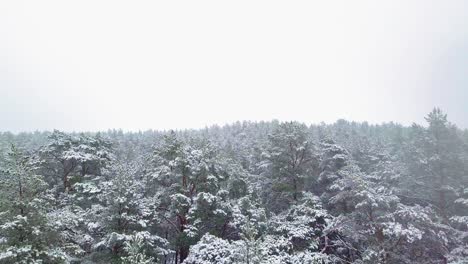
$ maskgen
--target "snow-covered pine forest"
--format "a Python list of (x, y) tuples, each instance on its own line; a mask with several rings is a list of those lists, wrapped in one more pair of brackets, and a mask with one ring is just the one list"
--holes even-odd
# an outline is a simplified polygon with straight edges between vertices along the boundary
[(6, 131), (0, 134), (0, 263), (163, 263), (167, 264), (250, 263), (380, 263), (384, 264), (417, 263), (468, 263), (468, 131), (457, 128), (441, 110), (435, 109), (426, 116), (427, 123), (408, 127), (393, 123), (374, 125), (339, 120), (333, 124), (306, 125), (298, 122), (241, 122), (198, 130), (127, 132), (118, 130), (96, 133), (66, 133), (59, 131), (12, 134)]

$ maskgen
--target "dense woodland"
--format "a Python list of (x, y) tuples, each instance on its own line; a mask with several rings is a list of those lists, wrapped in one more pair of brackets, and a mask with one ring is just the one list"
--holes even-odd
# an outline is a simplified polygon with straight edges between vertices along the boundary
[(59, 131), (12, 134), (8, 132), (0, 133), (0, 263), (163, 263), (167, 264), (250, 263), (386, 263), (468, 263), (468, 131), (457, 128), (441, 110), (435, 109), (426, 116), (427, 123), (408, 127), (393, 123), (374, 125), (339, 120), (333, 124), (306, 125), (298, 122), (243, 122), (197, 130), (129, 132), (118, 130), (96, 133), (66, 133)]

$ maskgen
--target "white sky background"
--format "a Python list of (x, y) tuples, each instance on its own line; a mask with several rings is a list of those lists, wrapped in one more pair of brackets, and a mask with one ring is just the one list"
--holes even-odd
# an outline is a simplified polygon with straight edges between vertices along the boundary
[(241, 120), (298, 120), (308, 123), (333, 122), (340, 118), (375, 123), (394, 121), (406, 124), (423, 123), (423, 117), (436, 105), (449, 114), (449, 119), (461, 127), (468, 127), (468, 1), (241, 1), (12, 1), (0, 1), (0, 131), (26, 131), (59, 129), (69, 131), (106, 130), (111, 127), (132, 130), (183, 128), (197, 128), (213, 124), (223, 124)]

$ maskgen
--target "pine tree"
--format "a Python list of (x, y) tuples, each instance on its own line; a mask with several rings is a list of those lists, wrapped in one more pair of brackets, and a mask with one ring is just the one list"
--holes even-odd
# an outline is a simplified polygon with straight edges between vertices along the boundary
[(316, 158), (313, 152), (313, 145), (309, 140), (307, 134), (307, 127), (303, 124), (292, 122), (280, 124), (269, 137), (269, 143), (263, 154), (264, 160), (258, 165), (264, 170), (263, 174), (267, 177), (269, 186), (265, 186), (266, 194), (265, 201), (269, 203), (269, 209), (276, 210), (280, 210), (299, 200), (301, 195), (304, 179), (312, 176)]
[[(194, 226), (196, 217), (190, 216), (196, 213), (196, 208), (200, 209), (203, 201), (210, 203), (212, 198), (222, 201), (222, 198), (216, 198), (220, 190), (220, 184), (228, 178), (227, 172), (215, 148), (208, 142), (195, 142), (191, 144), (186, 143), (180, 140), (174, 132), (172, 132), (164, 138), (163, 144), (156, 149), (152, 161), (154, 166), (149, 174), (149, 186), (157, 184), (160, 189), (161, 204), (159, 208), (161, 217), (166, 221), (171, 232), (175, 234), (176, 255), (175, 260), (182, 262), (188, 255), (189, 251), (189, 247), (193, 242), (193, 233), (191, 231)], [(196, 205), (200, 202), (200, 206)]]
[(420, 195), (420, 198), (427, 200), (436, 207), (446, 223), (453, 212), (453, 202), (457, 197), (457, 189), (464, 184), (464, 176), (467, 170), (467, 165), (463, 150), (463, 142), (455, 127), (447, 121), (447, 115), (443, 114), (441, 110), (436, 108), (425, 118), (429, 125), (427, 129), (416, 125), (413, 126), (413, 132), (411, 140), (411, 144), (407, 150), (407, 158), (412, 179), (407, 185), (413, 188), (407, 191), (414, 193), (415, 188)]
[(42, 261), (48, 263), (65, 263), (67, 257), (59, 247), (60, 239), (52, 224), (48, 222), (47, 214), (48, 204), (45, 195), (47, 185), (41, 176), (34, 173), (34, 169), (30, 161), (30, 157), (22, 153), (22, 152), (12, 144), (8, 157), (6, 165), (2, 170), (2, 176), (0, 180), (0, 237), (4, 237), (4, 243), (0, 243), (0, 248), (2, 252), (0, 255), (0, 263), (36, 263), (36, 261)]

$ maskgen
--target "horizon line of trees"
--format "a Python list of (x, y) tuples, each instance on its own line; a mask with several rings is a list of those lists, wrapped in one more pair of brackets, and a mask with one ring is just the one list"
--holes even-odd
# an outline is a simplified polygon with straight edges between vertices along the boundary
[(60, 131), (25, 133), (0, 133), (0, 263), (162, 263), (166, 264), (253, 263), (318, 263), (394, 264), (405, 263), (468, 263), (468, 131), (457, 128), (440, 109), (436, 108), (425, 117), (427, 125), (404, 126), (393, 123), (378, 125), (340, 120), (333, 124), (306, 125), (298, 122), (239, 122), (221, 127), (217, 126), (198, 130), (129, 132), (118, 130), (96, 133), (65, 133)]

